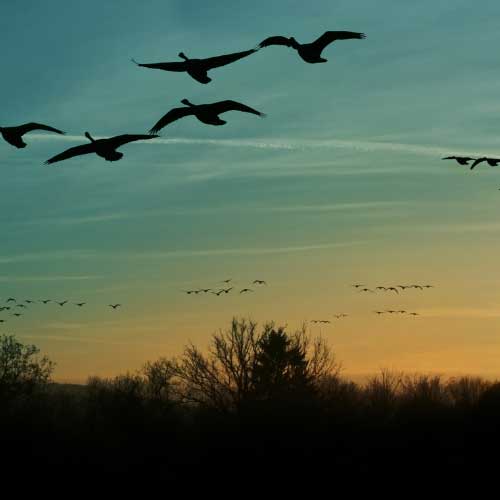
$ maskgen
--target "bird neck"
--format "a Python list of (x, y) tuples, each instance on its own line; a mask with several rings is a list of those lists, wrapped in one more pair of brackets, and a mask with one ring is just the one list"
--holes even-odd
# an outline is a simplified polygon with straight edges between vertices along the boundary
[(185, 105), (189, 107), (194, 107), (196, 106), (187, 99), (183, 99), (181, 102)]
[(189, 60), (187, 56), (182, 52), (180, 54), (179, 52), (179, 57), (185, 60), (186, 61), (188, 61)]
[(85, 132), (85, 137), (91, 141), (93, 144), (95, 141), (92, 137), (89, 132)]

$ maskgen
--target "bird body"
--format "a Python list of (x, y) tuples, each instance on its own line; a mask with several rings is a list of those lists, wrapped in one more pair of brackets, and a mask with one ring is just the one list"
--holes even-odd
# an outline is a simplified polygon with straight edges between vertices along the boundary
[(273, 36), (266, 39), (258, 45), (258, 49), (275, 45), (280, 45), (289, 47), (295, 49), (299, 55), (305, 62), (313, 64), (327, 62), (327, 59), (321, 57), (322, 51), (330, 44), (338, 40), (355, 39), (364, 39), (366, 36), (362, 33), (343, 31), (327, 31), (313, 42), (309, 43), (301, 44), (293, 37), (288, 38), (283, 36)]
[(180, 102), (185, 105), (184, 107), (174, 108), (167, 113), (154, 125), (150, 131), (151, 134), (156, 134), (164, 127), (175, 121), (188, 116), (194, 116), (200, 121), (205, 124), (216, 126), (225, 125), (227, 122), (218, 116), (229, 111), (237, 111), (254, 114), (261, 117), (266, 115), (250, 107), (236, 101), (228, 100), (205, 104), (196, 105), (192, 103), (187, 99), (184, 99)]
[(471, 170), (475, 168), (478, 165), (483, 162), (487, 162), (491, 167), (495, 167), (500, 163), (500, 159), (486, 157), (483, 157), (476, 159), (473, 163), (470, 168)]
[(158, 136), (152, 135), (126, 134), (109, 138), (95, 140), (87, 131), (84, 135), (89, 139), (90, 143), (73, 147), (47, 160), (44, 164), (51, 164), (78, 156), (93, 153), (106, 160), (111, 162), (120, 160), (124, 156), (123, 153), (116, 151), (118, 148), (130, 142), (153, 139)]
[(208, 75), (208, 71), (220, 67), (227, 65), (254, 53), (259, 49), (252, 49), (203, 59), (190, 59), (182, 52), (177, 55), (184, 61), (153, 63), (139, 63), (133, 59), (132, 60), (137, 66), (174, 72), (185, 72), (195, 80), (202, 84), (206, 84), (210, 83), (211, 79)]
[(36, 130), (41, 130), (48, 131), (63, 135), (65, 134), (65, 132), (46, 125), (32, 122), (18, 126), (10, 127), (0, 127), (0, 133), (5, 141), (19, 149), (25, 148), (28, 145), (22, 140), (23, 135), (29, 132)]

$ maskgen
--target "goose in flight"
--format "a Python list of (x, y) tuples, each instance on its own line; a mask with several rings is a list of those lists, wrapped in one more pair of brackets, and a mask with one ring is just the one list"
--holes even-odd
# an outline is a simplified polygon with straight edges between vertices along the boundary
[(423, 290), (423, 287), (420, 285), (412, 285), (411, 288), (413, 288)]
[(262, 285), (267, 285), (267, 282), (264, 280), (255, 280), (254, 279), (253, 284)]
[(68, 302), (66, 299), (65, 301), (59, 302), (56, 301), (56, 303), (62, 307)]
[(468, 165), (470, 161), (474, 160), (475, 159), (470, 157), (452, 156), (448, 156), (450, 157), (441, 158), (444, 160), (455, 160), (458, 164), (463, 165)]
[(208, 75), (208, 71), (220, 67), (230, 64), (238, 60), (246, 57), (258, 51), (255, 47), (254, 49), (202, 59), (190, 59), (182, 51), (177, 55), (184, 61), (171, 62), (149, 63), (139, 63), (133, 59), (131, 60), (139, 66), (154, 69), (158, 69), (166, 71), (179, 72), (186, 72), (194, 79), (200, 83), (207, 84), (212, 80)]
[(41, 300), (42, 303), (46, 305), (47, 304), (52, 301), (50, 300), (52, 299), (44, 299), (46, 300)]
[(240, 290), (239, 294), (240, 292), (240, 294), (244, 293), (253, 292), (253, 290), (248, 288), (243, 288), (245, 289)]
[(378, 286), (374, 289), (378, 290), (382, 290), (387, 291), (387, 287), (382, 286)]
[(115, 310), (119, 307), (121, 307), (121, 304), (109, 304), (109, 307), (113, 308)]
[(362, 292), (367, 292), (374, 293), (374, 291), (370, 289), (366, 288), (363, 288), (359, 290), (362, 294)]
[(352, 286), (355, 288), (360, 288), (366, 286), (363, 284), (353, 284)]
[(124, 155), (116, 150), (120, 147), (128, 143), (140, 140), (149, 140), (158, 136), (152, 135), (126, 134), (104, 139), (93, 139), (89, 133), (85, 131), (85, 136), (91, 143), (73, 147), (47, 160), (44, 164), (51, 164), (78, 156), (94, 153), (110, 162), (120, 160)]
[(406, 285), (397, 285), (399, 289), (400, 288), (403, 291), (409, 288), (411, 288), (410, 286)]
[(261, 42), (258, 46), (259, 49), (273, 45), (280, 45), (290, 47), (296, 50), (301, 58), (306, 62), (311, 63), (322, 63), (327, 62), (327, 59), (322, 58), (321, 55), (322, 51), (330, 44), (338, 40), (355, 39), (362, 39), (366, 38), (366, 34), (347, 31), (327, 31), (314, 41), (310, 43), (301, 44), (293, 37), (288, 38), (283, 36), (272, 36)]
[(419, 314), (415, 312), (410, 312), (409, 315), (415, 316), (419, 316)]
[(17, 317), (21, 317), (23, 315), (20, 313), (13, 313), (13, 316)]
[(389, 287), (385, 290), (388, 291), (392, 291), (398, 294), (399, 294), (399, 292), (396, 287)]
[(34, 302), (35, 301), (31, 300), (28, 299), (24, 301), (28, 304), (33, 304)]
[(24, 148), (28, 145), (21, 139), (23, 135), (29, 132), (37, 130), (42, 130), (52, 132), (63, 135), (65, 134), (65, 132), (46, 125), (32, 122), (18, 126), (12, 127), (0, 127), (0, 133), (6, 142), (20, 149)]
[(200, 289), (200, 292), (207, 293), (211, 291), (211, 288), (207, 289)]
[(383, 311), (374, 311), (375, 314), (380, 315), (385, 314), (385, 312)]
[(86, 303), (84, 302), (80, 302), (82, 303), (75, 303), (75, 305), (79, 307), (83, 307)]
[(477, 159), (473, 162), (473, 163), (470, 168), (471, 170), (475, 168), (476, 166), (485, 161), (492, 167), (496, 167), (500, 161), (500, 159), (486, 157), (482, 157)]
[(227, 122), (219, 117), (219, 114), (225, 113), (231, 111), (237, 111), (254, 114), (261, 117), (265, 117), (266, 115), (250, 107), (236, 101), (230, 100), (221, 101), (213, 103), (196, 105), (192, 103), (187, 99), (184, 99), (180, 102), (186, 106), (174, 108), (164, 115), (150, 130), (150, 134), (156, 134), (162, 129), (171, 123), (182, 118), (192, 115), (203, 123), (216, 126), (225, 125)]
[(233, 279), (228, 279), (221, 281), (221, 283), (229, 284), (232, 280)]
[(6, 302), (16, 302), (16, 299), (11, 297), (7, 299)]
[(426, 289), (434, 288), (434, 286), (432, 285), (423, 285), (423, 288), (428, 288)]
[(17, 304), (16, 307), (21, 308), (25, 308), (28, 307), (24, 304)]
[(227, 294), (235, 287), (231, 287), (227, 289), (223, 289), (222, 291)]
[(213, 294), (219, 296), (223, 293), (224, 293), (224, 290), (220, 290), (217, 292), (210, 292)]

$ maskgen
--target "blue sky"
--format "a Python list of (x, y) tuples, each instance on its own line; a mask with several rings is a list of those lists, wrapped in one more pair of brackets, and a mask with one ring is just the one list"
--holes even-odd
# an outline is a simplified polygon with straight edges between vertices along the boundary
[[(3, 98), (0, 126), (39, 120), (67, 131), (68, 137), (32, 133), (26, 137), (29, 147), (21, 151), (1, 143), (0, 215), (5, 236), (0, 254), (2, 296), (83, 300), (90, 304), (85, 309), (33, 306), (22, 319), (8, 318), (3, 331), (37, 343), (57, 361), (60, 379), (82, 379), (89, 373), (110, 374), (140, 366), (146, 359), (178, 353), (188, 338), (204, 346), (212, 332), (228, 323), (233, 313), (298, 326), (302, 321), (344, 310), (353, 317), (325, 332), (350, 372), (372, 371), (383, 365), (413, 370), (495, 372), (499, 343), (495, 335), (499, 325), (496, 261), (500, 227), (497, 221), (499, 194), (498, 170), (483, 167), (471, 172), (439, 159), (448, 153), (497, 154), (499, 121), (498, 2), (424, 1), (414, 4), (392, 1), (325, 1), (207, 2), (195, 1), (91, 1), (5, 2), (0, 21), (3, 67), (0, 89)], [(233, 98), (267, 113), (267, 119), (232, 112), (225, 127), (210, 127), (188, 118), (163, 129), (161, 141), (124, 146), (125, 159), (112, 165), (96, 157), (83, 157), (49, 167), (42, 165), (47, 158), (80, 142), (86, 129), (96, 136), (146, 132), (163, 114), (185, 97), (198, 104)], [(175, 60), (181, 50), (191, 57), (206, 57), (253, 47), (268, 35), (295, 36), (299, 42), (311, 41), (328, 29), (365, 32), (367, 39), (339, 42), (326, 49), (327, 64), (307, 65), (286, 47), (271, 47), (210, 74), (214, 81), (202, 86), (186, 75), (137, 68), (129, 58), (150, 62)], [(371, 310), (397, 304), (352, 294), (350, 282), (389, 283), (398, 281), (428, 281), (439, 285), (431, 294), (401, 297), (398, 305), (422, 312), (419, 322), (375, 322)], [(257, 277), (269, 280), (269, 286), (251, 296), (192, 300), (179, 290), (214, 285), (231, 276), (242, 287)], [(105, 307), (109, 302), (123, 302), (124, 308), (116, 314)]]

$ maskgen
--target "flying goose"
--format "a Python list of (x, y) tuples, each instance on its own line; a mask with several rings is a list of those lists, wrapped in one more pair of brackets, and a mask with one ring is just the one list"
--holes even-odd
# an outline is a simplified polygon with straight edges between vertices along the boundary
[(59, 302), (56, 301), (56, 303), (62, 307), (68, 302), (66, 299), (65, 301)]
[(240, 292), (240, 294), (244, 293), (253, 292), (253, 290), (248, 288), (243, 288), (245, 289), (240, 290), (239, 294)]
[(83, 307), (86, 303), (85, 302), (81, 302), (79, 303), (75, 303), (75, 305), (79, 307)]
[(253, 284), (262, 285), (267, 285), (267, 282), (264, 280), (255, 280), (254, 279)]
[(346, 31), (327, 31), (317, 39), (310, 43), (301, 44), (293, 37), (288, 38), (283, 36), (272, 36), (262, 41), (258, 46), (259, 49), (273, 45), (280, 45), (290, 47), (296, 50), (301, 58), (306, 62), (311, 63), (322, 63), (327, 62), (327, 59), (322, 58), (321, 55), (322, 51), (330, 44), (338, 40), (355, 39), (362, 39), (366, 38), (366, 34)]
[(93, 139), (89, 133), (85, 131), (85, 137), (90, 140), (90, 144), (85, 144), (73, 147), (51, 158), (44, 163), (47, 164), (51, 164), (78, 156), (94, 153), (110, 162), (119, 160), (125, 155), (115, 150), (122, 146), (133, 141), (153, 139), (158, 136), (152, 135), (126, 134), (104, 139)]
[(109, 308), (110, 307), (116, 310), (119, 307), (121, 307), (121, 304), (109, 304)]
[(470, 157), (453, 156), (449, 156), (449, 157), (442, 158), (442, 160), (455, 160), (458, 164), (463, 165), (468, 165), (470, 160), (471, 161), (475, 159)]
[(266, 115), (250, 107), (238, 102), (232, 100), (228, 100), (205, 104), (196, 105), (192, 103), (187, 99), (184, 99), (180, 102), (186, 106), (183, 107), (173, 108), (160, 119), (150, 130), (150, 134), (157, 134), (163, 128), (173, 122), (182, 118), (192, 115), (196, 117), (200, 122), (210, 125), (219, 126), (228, 123), (217, 115), (231, 111), (237, 111), (254, 114), (261, 117), (265, 117)]
[(28, 145), (22, 140), (22, 136), (27, 133), (36, 130), (42, 130), (52, 132), (63, 135), (65, 134), (65, 132), (46, 125), (32, 122), (23, 125), (11, 127), (0, 127), (0, 133), (6, 142), (20, 149), (24, 148)]
[(190, 59), (182, 51), (177, 55), (185, 61), (171, 62), (149, 63), (139, 63), (133, 59), (131, 60), (139, 66), (154, 69), (158, 69), (166, 71), (179, 72), (186, 72), (194, 79), (200, 83), (204, 84), (208, 84), (211, 80), (207, 73), (212, 69), (224, 66), (255, 53), (259, 49), (254, 49), (202, 59)]

